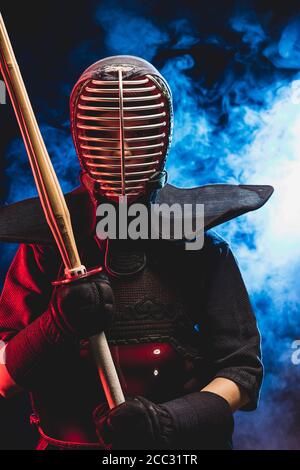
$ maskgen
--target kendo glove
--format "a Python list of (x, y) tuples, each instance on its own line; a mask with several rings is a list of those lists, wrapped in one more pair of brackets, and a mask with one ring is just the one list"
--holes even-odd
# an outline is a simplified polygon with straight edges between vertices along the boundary
[(5, 354), (7, 370), (17, 384), (29, 388), (34, 384), (42, 368), (44, 362), (51, 359), (58, 346), (77, 344), (80, 339), (88, 338), (106, 329), (112, 322), (115, 309), (113, 292), (107, 277), (103, 273), (77, 280), (68, 284), (63, 284), (55, 288), (47, 311), (40, 316), (7, 343)]
[(157, 405), (142, 397), (137, 397), (129, 399), (124, 403), (109, 411), (106, 405), (101, 405), (95, 410), (93, 415), (99, 440), (102, 445), (108, 449), (128, 449), (132, 450), (139, 449), (145, 450), (158, 449), (230, 449), (234, 424), (232, 411), (227, 401), (218, 395), (207, 391), (192, 393), (166, 403)]
[(60, 286), (55, 289), (52, 298), (49, 308), (49, 314), (51, 318), (53, 326), (57, 329), (57, 333), (65, 336), (70, 335), (81, 339), (90, 337), (106, 329), (112, 323), (114, 312), (114, 296), (107, 276), (103, 274), (99, 274), (96, 276), (90, 277), (79, 280), (72, 283)]

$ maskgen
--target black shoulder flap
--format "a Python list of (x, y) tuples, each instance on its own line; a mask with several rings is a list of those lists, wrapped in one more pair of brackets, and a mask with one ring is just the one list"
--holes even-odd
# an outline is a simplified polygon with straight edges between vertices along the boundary
[[(39, 198), (38, 197), (25, 200), (9, 205), (0, 207), (0, 241), (4, 242), (19, 243), (33, 243), (50, 245), (54, 243), (53, 237), (45, 218)], [(70, 213), (76, 240), (78, 243), (89, 236), (93, 231), (95, 224), (95, 212), (90, 198), (88, 192), (81, 187), (65, 195), (66, 200)]]
[(271, 196), (274, 190), (273, 186), (265, 185), (240, 185), (216, 184), (186, 189), (182, 189), (168, 184), (158, 193), (154, 203), (160, 204), (165, 203), (170, 205), (175, 203), (184, 204), (204, 204), (204, 225), (205, 229), (209, 229), (228, 221), (248, 212), (256, 210), (263, 206)]
[[(184, 204), (204, 204), (204, 228), (209, 229), (243, 214), (257, 209), (264, 205), (273, 193), (273, 188), (269, 186), (245, 185), (228, 185), (224, 184), (210, 185), (188, 189), (183, 189), (167, 184), (162, 190), (158, 191), (154, 202), (158, 204), (166, 203), (170, 205), (175, 203)], [(39, 198), (32, 198), (9, 205), (0, 208), (0, 241), (14, 243), (54, 244), (54, 240), (43, 213)], [(90, 236), (94, 229), (96, 221), (94, 207), (88, 193), (85, 188), (81, 187), (65, 195), (70, 213), (76, 240), (79, 243)]]

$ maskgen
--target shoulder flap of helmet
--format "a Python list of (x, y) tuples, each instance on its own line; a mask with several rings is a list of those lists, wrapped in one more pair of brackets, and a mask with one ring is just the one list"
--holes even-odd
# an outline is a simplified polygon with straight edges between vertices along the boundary
[(204, 229), (207, 230), (237, 217), (248, 212), (256, 210), (263, 206), (271, 196), (274, 190), (273, 186), (265, 185), (243, 185), (215, 184), (186, 189), (182, 189), (168, 184), (158, 192), (153, 202), (160, 205), (164, 203), (169, 205), (178, 204), (183, 208), (184, 203), (194, 206), (198, 204), (204, 204)]
[[(248, 212), (256, 210), (264, 205), (273, 193), (273, 188), (269, 186), (247, 185), (210, 185), (188, 189), (183, 189), (167, 184), (163, 189), (159, 190), (153, 202), (157, 204), (166, 204), (171, 205), (176, 203), (181, 205), (188, 204), (204, 204), (204, 229), (208, 230)], [(33, 243), (49, 245), (54, 243), (53, 237), (46, 221), (39, 198), (31, 198), (9, 205), (5, 205), (0, 208), (0, 241), (12, 243)], [(65, 195), (70, 214), (77, 244), (86, 239), (93, 233), (96, 223), (94, 206), (87, 191), (81, 187)]]
[[(28, 199), (12, 204), (0, 207), (0, 241), (14, 243), (34, 243), (48, 245), (54, 244), (54, 240), (45, 218), (39, 198), (37, 197)], [(80, 187), (65, 195), (66, 200), (70, 213), (75, 236), (77, 243), (87, 238), (93, 231), (95, 224), (95, 211), (91, 200), (88, 193), (84, 188)]]

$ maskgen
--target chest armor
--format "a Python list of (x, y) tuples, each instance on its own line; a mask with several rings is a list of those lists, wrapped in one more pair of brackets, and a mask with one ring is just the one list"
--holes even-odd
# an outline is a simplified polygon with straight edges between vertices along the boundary
[[(152, 250), (149, 243), (141, 250), (136, 243), (121, 250), (119, 246), (112, 246), (111, 251), (107, 250), (104, 262), (104, 252), (90, 243), (83, 260), (90, 267), (105, 264), (116, 299), (116, 314), (112, 327), (105, 332), (125, 397), (141, 395), (157, 403), (161, 403), (200, 389), (209, 381), (207, 372), (210, 367), (206, 365), (205, 340), (206, 335), (201, 332), (201, 277), (197, 276), (197, 301), (192, 299), (191, 292), (195, 292), (195, 286), (190, 286), (190, 278), (187, 274), (178, 253), (159, 247)], [(65, 441), (97, 442), (91, 413), (99, 403), (106, 401), (87, 341), (81, 340), (79, 350), (70, 351), (70, 358), (66, 352), (55, 366), (55, 381), (45, 381), (33, 395), (34, 410), (39, 416), (44, 430), (49, 435)]]
[(167, 253), (162, 257), (160, 250), (143, 251), (135, 248), (118, 249), (112, 246), (106, 257), (106, 268), (111, 273), (110, 280), (116, 300), (116, 315), (113, 325), (106, 334), (125, 395), (143, 395), (154, 401), (163, 401), (200, 388), (206, 382), (204, 363), (204, 343), (199, 330), (199, 325), (195, 320), (198, 313), (196, 304), (192, 301), (187, 286), (182, 280), (183, 273), (178, 265), (176, 270), (176, 259), (166, 262)]

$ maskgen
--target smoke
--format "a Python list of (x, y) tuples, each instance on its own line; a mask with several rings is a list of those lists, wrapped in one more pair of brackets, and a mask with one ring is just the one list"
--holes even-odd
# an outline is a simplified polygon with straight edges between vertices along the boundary
[(300, 68), (300, 30), (299, 32), (300, 15), (299, 15), (288, 23), (283, 30), (278, 43), (271, 42), (265, 49), (263, 53), (277, 68), (298, 69)]
[[(43, 137), (54, 168), (59, 178), (60, 183), (64, 192), (71, 190), (78, 184), (79, 165), (74, 147), (72, 143), (72, 139), (68, 125), (67, 128), (55, 128), (43, 123), (40, 128)], [(9, 193), (6, 200), (7, 203), (15, 202), (26, 197), (33, 197), (37, 196), (37, 192), (29, 164), (27, 155), (21, 139), (13, 140), (6, 154), (7, 168), (6, 172), (8, 176), (12, 181)], [(13, 175), (18, 175), (16, 180)]]
[(107, 47), (112, 55), (126, 54), (139, 56), (151, 61), (156, 54), (158, 49), (164, 46), (168, 41), (168, 34), (156, 27), (151, 20), (133, 13), (122, 8), (122, 1), (115, 9), (115, 2), (103, 2), (102, 6), (97, 9), (96, 16), (96, 20), (103, 28), (106, 34), (105, 38)]
[[(109, 55), (122, 54), (138, 55), (154, 63), (170, 83), (174, 98), (175, 118), (174, 138), (168, 166), (171, 183), (183, 187), (212, 183), (257, 184), (272, 184), (275, 188), (274, 195), (267, 205), (259, 211), (245, 215), (218, 228), (218, 232), (229, 240), (237, 257), (251, 296), (262, 335), (265, 370), (265, 377), (260, 407), (253, 414), (239, 413), (237, 419), (236, 446), (240, 448), (299, 448), (299, 415), (296, 411), (300, 385), (299, 367), (292, 363), (292, 342), (300, 337), (300, 292), (298, 285), (300, 270), (300, 139), (300, 16), (294, 12), (282, 20), (274, 13), (256, 8), (258, 2), (248, 2), (248, 8), (235, 7), (239, 2), (229, 2), (227, 8), (216, 1), (218, 13), (205, 2), (199, 2), (197, 10), (186, 7), (180, 2), (166, 2), (165, 8), (159, 7), (159, 2), (115, 1), (104, 0), (93, 13), (101, 38), (104, 32), (99, 58)], [(42, 131), (56, 170), (66, 192), (76, 185), (78, 168), (67, 124), (57, 123), (57, 129), (50, 125), (44, 110)], [(32, 178), (21, 142), (13, 141), (7, 153), (7, 174), (11, 180), (8, 202), (32, 196), (34, 192)], [(82, 38), (70, 53), (69, 61), (78, 61), (78, 72), (82, 72), (82, 54), (87, 62), (89, 38)], [(90, 55), (90, 62), (95, 61), (95, 46)], [(94, 46), (97, 37), (92, 40)]]

